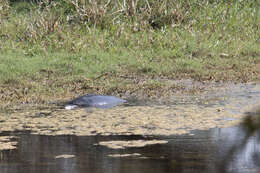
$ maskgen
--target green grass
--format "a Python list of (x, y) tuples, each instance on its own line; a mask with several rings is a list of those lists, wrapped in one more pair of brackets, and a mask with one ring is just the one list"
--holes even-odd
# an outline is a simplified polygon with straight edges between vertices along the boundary
[[(64, 0), (57, 3), (44, 0), (42, 5), (30, 2), (16, 2), (9, 4), (7, 0), (0, 0), (0, 59), (0, 83), (2, 88), (13, 87), (19, 89), (29, 87), (34, 88), (31, 93), (36, 92), (43, 95), (50, 93), (55, 94), (86, 92), (90, 91), (104, 93), (125, 93), (129, 91), (133, 92), (145, 86), (137, 81), (153, 81), (159, 78), (170, 79), (191, 78), (195, 80), (234, 81), (243, 81), (260, 80), (260, 29), (260, 19), (259, 2), (246, 0), (229, 2), (223, 1), (196, 0), (184, 1), (179, 0), (169, 1), (141, 1), (133, 6), (129, 3), (124, 6), (117, 1), (111, 1), (107, 6), (103, 3), (93, 4), (88, 1), (86, 7), (83, 2), (76, 7), (72, 0)], [(166, 86), (150, 82), (149, 91), (153, 85), (155, 90)], [(86, 10), (80, 12), (84, 6)]]

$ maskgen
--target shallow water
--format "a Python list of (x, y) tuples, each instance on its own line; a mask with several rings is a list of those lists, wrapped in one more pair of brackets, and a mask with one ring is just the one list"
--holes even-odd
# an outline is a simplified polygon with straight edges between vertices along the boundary
[(171, 97), (164, 101), (158, 100), (155, 102), (147, 102), (143, 104), (128, 106), (119, 106), (112, 109), (83, 109), (69, 110), (50, 108), (34, 107), (27, 105), (21, 108), (4, 112), (0, 112), (0, 132), (9, 131), (19, 131), (28, 130), (35, 134), (56, 135), (79, 135), (83, 136), (90, 135), (171, 135), (188, 133), (192, 130), (206, 130), (212, 128), (219, 128), (237, 125), (246, 117), (244, 113), (259, 105), (260, 91), (260, 84), (254, 83), (250, 84), (231, 84), (227, 86), (220, 86), (200, 94), (192, 95), (188, 95), (182, 94)]
[(17, 109), (0, 112), (0, 172), (7, 173), (54, 173), (81, 173), (89, 172), (98, 173), (109, 172), (113, 173), (178, 172), (232, 172), (236, 173), (243, 172), (260, 172), (260, 135), (258, 123), (260, 119), (255, 119), (251, 122), (256, 122), (254, 128), (239, 125), (246, 116), (245, 112), (254, 110), (260, 103), (260, 84), (241, 84), (216, 87), (216, 90), (212, 90), (196, 95), (177, 95), (165, 101), (159, 101), (125, 107), (121, 106), (106, 110), (94, 109), (89, 110), (81, 109), (75, 110), (51, 109), (27, 106)]
[[(259, 133), (246, 140), (246, 145), (241, 145), (247, 136), (242, 127), (233, 127), (233, 128), (213, 129), (206, 131), (194, 131), (190, 134), (163, 137), (153, 136), (75, 136), (68, 135), (64, 136), (56, 136), (34, 135), (23, 132), (16, 132), (9, 134), (6, 133), (1, 135), (14, 135), (18, 137), (12, 140), (17, 140), (17, 149), (0, 151), (0, 172), (3, 173), (63, 173), (84, 173), (88, 172), (95, 173), (152, 173), (156, 173), (189, 172), (193, 173), (198, 172), (208, 172), (212, 173), (216, 172), (240, 172), (260, 172), (260, 146)], [(145, 146), (137, 146), (131, 145), (124, 148), (111, 148), (105, 145), (98, 145), (103, 142), (116, 141), (140, 141), (138, 140), (149, 141), (165, 141), (167, 142), (156, 144), (149, 144)], [(237, 149), (232, 151), (233, 147)]]

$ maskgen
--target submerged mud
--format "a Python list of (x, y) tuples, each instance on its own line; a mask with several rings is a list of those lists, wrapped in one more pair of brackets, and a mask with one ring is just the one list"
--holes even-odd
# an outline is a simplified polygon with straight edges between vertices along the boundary
[(110, 135), (114, 134), (119, 135), (162, 135), (183, 134), (196, 129), (204, 130), (205, 129), (217, 127), (223, 127), (238, 124), (244, 115), (241, 113), (235, 113), (220, 107), (215, 107), (201, 108), (197, 106), (192, 106), (181, 105), (177, 106), (145, 106), (123, 107), (118, 107), (111, 109), (93, 109), (91, 112), (84, 109), (73, 110), (67, 111), (69, 110), (44, 111), (40, 112), (36, 111), (21, 112), (21, 111), (4, 116), (0, 116), (0, 131), (16, 131), (27, 130), (37, 134), (54, 135), (61, 135), (65, 134), (76, 135)]
[(0, 136), (0, 150), (4, 150), (15, 149), (17, 144), (17, 143), (16, 141), (12, 141), (12, 139), (16, 137), (13, 136)]
[[(206, 93), (198, 95), (177, 95), (168, 102), (157, 104), (143, 104), (143, 106), (121, 106), (110, 109), (78, 109), (74, 110), (56, 109), (39, 109), (29, 106), (23, 109), (19, 109), (7, 112), (0, 112), (0, 132), (11, 131), (29, 131), (34, 134), (55, 135), (75, 135), (79, 136), (100, 135), (166, 135), (183, 134), (188, 133), (193, 130), (205, 130), (210, 128), (231, 126), (239, 124), (245, 116), (244, 112), (248, 111), (259, 104), (260, 92), (260, 86), (256, 84), (251, 85), (235, 85), (229, 88), (224, 88), (215, 92)], [(0, 142), (0, 149), (3, 147)]]
[(75, 156), (76, 155), (62, 154), (64, 155), (59, 155), (55, 156), (55, 159), (65, 159), (74, 158)]
[(118, 141), (107, 141), (99, 142), (98, 145), (106, 146), (107, 147), (113, 149), (122, 149), (134, 147), (143, 147), (148, 145), (161, 144), (165, 144), (169, 142), (165, 140), (136, 140), (124, 141), (120, 141), (116, 140)]

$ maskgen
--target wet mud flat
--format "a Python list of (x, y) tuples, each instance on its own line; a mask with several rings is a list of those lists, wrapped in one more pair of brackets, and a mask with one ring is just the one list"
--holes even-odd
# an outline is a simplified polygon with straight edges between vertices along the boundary
[(201, 129), (201, 130), (210, 128), (228, 126), (239, 123), (244, 114), (237, 114), (224, 110), (220, 111), (216, 108), (201, 109), (196, 107), (192, 107), (178, 106), (178, 108), (163, 106), (137, 106), (135, 107), (119, 107), (107, 110), (101, 109), (103, 110), (96, 109), (89, 112), (84, 109), (73, 110), (69, 111), (65, 110), (59, 110), (51, 112), (47, 111), (38, 112), (37, 110), (35, 111), (24, 112), (20, 111), (9, 115), (0, 117), (0, 131), (15, 131), (28, 130), (35, 134), (58, 135), (64, 135), (62, 134), (83, 136), (90, 135), (162, 135), (183, 134), (189, 132), (190, 130)]
[(49, 108), (41, 109), (37, 107), (28, 106), (21, 109), (10, 111), (4, 111), (0, 112), (0, 132), (11, 131), (30, 131), (34, 134), (57, 135), (76, 135), (80, 136), (99, 135), (162, 135), (167, 136), (171, 135), (188, 133), (192, 130), (206, 130), (211, 128), (226, 127), (239, 124), (245, 116), (245, 112), (250, 111), (259, 105), (260, 91), (260, 84), (245, 84), (233, 85), (228, 88), (224, 87), (214, 91), (207, 92), (197, 95), (177, 95), (164, 102), (159, 101), (155, 103), (135, 105), (136, 106), (120, 106), (109, 109), (93, 109), (95, 108), (69, 110), (61, 109), (53, 109)]

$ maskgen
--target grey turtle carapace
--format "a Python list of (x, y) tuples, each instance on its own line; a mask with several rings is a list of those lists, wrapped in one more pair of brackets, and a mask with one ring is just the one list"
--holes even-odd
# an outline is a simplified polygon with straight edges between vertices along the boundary
[(114, 96), (101, 95), (91, 94), (87, 94), (74, 99), (70, 101), (65, 104), (65, 109), (72, 109), (80, 107), (88, 107), (105, 108), (111, 108), (118, 105), (126, 102), (126, 100), (121, 99)]

